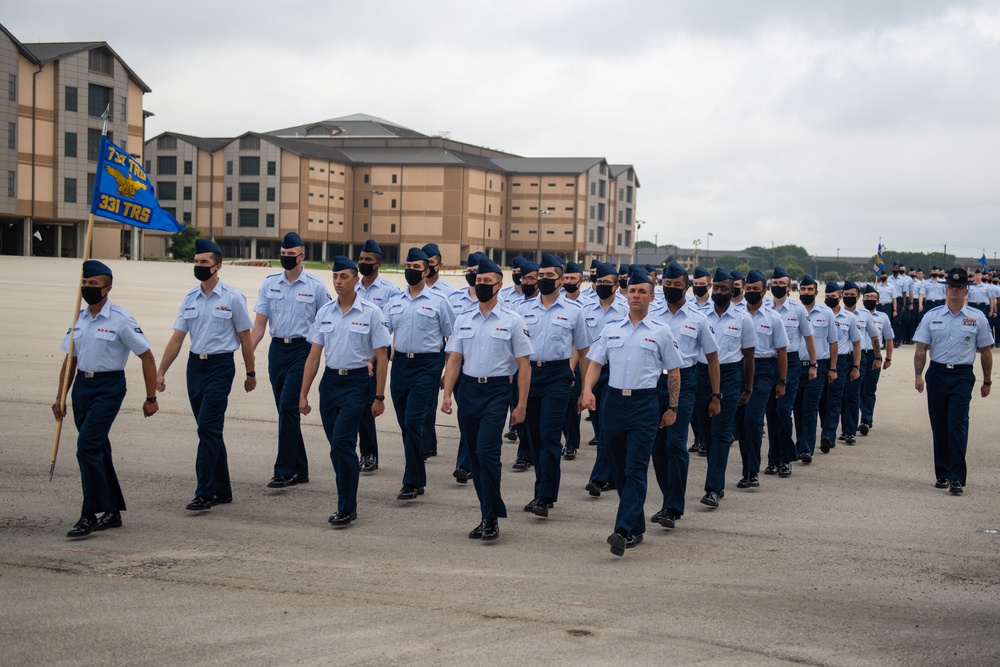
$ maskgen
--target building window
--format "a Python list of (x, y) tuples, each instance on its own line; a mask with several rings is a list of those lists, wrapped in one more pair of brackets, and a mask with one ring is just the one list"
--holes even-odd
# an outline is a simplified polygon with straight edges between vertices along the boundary
[(623, 234), (619, 233), (617, 235), (617, 245), (620, 246), (622, 245), (622, 235)]
[(64, 156), (73, 158), (77, 157), (77, 133), (66, 132), (64, 136)]
[(632, 209), (626, 209), (625, 213), (626, 215), (626, 225), (631, 225), (632, 221)]
[(630, 247), (631, 247), (632, 243), (632, 234), (631, 230), (626, 230), (625, 233), (625, 246)]
[(78, 95), (77, 93), (78, 89), (75, 87), (70, 87), (68, 85), (65, 89), (65, 99), (64, 104), (66, 112), (77, 112), (77, 99)]
[(190, 224), (192, 221), (192, 216), (191, 212), (184, 212), (183, 215), (183, 222), (186, 224)]
[(253, 182), (241, 182), (239, 185), (239, 201), (259, 201), (259, 192), (260, 188), (259, 183)]
[(488, 185), (489, 189), (492, 189), (492, 180), (491, 178), (488, 182)]
[(159, 200), (170, 201), (176, 200), (176, 195), (177, 185), (175, 181), (158, 181), (156, 185), (156, 194)]
[(606, 173), (606, 164), (602, 163), (601, 164), (599, 170), (601, 175), (605, 175)]
[(127, 101), (128, 101), (126, 96), (120, 96), (120, 114), (121, 114), (119, 119), (123, 121), (127, 121)]
[(239, 150), (260, 150), (260, 138), (252, 135), (247, 135), (240, 138)]
[(151, 160), (147, 159), (144, 164), (145, 164), (145, 171), (146, 171), (148, 175), (151, 171)]
[(589, 230), (589, 242), (594, 244), (595, 240), (595, 233), (593, 229)]
[(226, 174), (229, 175), (233, 175), (233, 160), (228, 160), (226, 166)]
[(260, 176), (260, 157), (240, 157), (240, 176)]
[(571, 207), (565, 207), (565, 210), (568, 211), (572, 212), (574, 210), (573, 207), (569, 206)]
[(590, 219), (595, 219), (595, 208), (594, 206), (590, 206), (589, 214)]
[(8, 149), (16, 149), (17, 129), (16, 123), (12, 122), (8, 122)]
[(548, 206), (546, 209), (546, 210), (551, 211), (555, 211), (557, 207), (553, 206)]
[(225, 216), (225, 224), (228, 228), (232, 226), (232, 214), (231, 212), (227, 212)]
[(597, 242), (602, 245), (605, 241), (604, 236), (604, 227), (598, 227), (597, 230)]
[(488, 207), (488, 213), (492, 213), (492, 204), (489, 204)]
[(193, 163), (190, 159), (183, 162), (183, 173), (186, 175), (193, 175)]
[(176, 208), (174, 207), (163, 207), (162, 210), (169, 214), (172, 217), (176, 220)]
[(519, 211), (520, 209), (520, 207), (518, 206), (512, 206), (511, 210), (514, 211)]
[(276, 161), (267, 161), (267, 175), (273, 176), (276, 175)]
[(590, 193), (592, 196), (596, 196), (596, 182), (591, 182), (590, 185)]
[(627, 186), (626, 191), (626, 202), (628, 203), (632, 203), (633, 197), (633, 187), (631, 186)]
[(368, 208), (369, 204), (369, 200), (366, 198), (364, 198), (363, 201), (363, 208)]
[(488, 228), (487, 231), (487, 235), (489, 239), (491, 236), (491, 229)]
[(390, 225), (390, 233), (396, 233), (396, 224), (394, 223)]
[(77, 180), (74, 178), (64, 178), (64, 202), (69, 203), (77, 203)]
[(88, 115), (96, 117), (101, 117), (113, 98), (113, 89), (108, 87), (94, 84), (88, 84)]
[(275, 214), (271, 213), (267, 213), (265, 217), (266, 223), (266, 228), (274, 228), (275, 224)]
[(538, 187), (539, 185), (539, 183), (530, 183), (530, 186), (533, 187)]
[(606, 195), (606, 181), (600, 179), (599, 184), (599, 190), (598, 195), (603, 199)]
[(396, 184), (397, 182), (397, 176), (396, 174), (392, 174), (391, 178), (391, 182), (392, 184)]
[(364, 174), (363, 177), (363, 182), (364, 184), (368, 184), (369, 182), (369, 176), (368, 174)]
[(547, 183), (548, 187), (556, 187), (556, 183)]
[(7, 171), (7, 193), (8, 197), (15, 197), (16, 171)]
[(9, 101), (17, 101), (17, 74), (9, 74)]
[(363, 226), (363, 232), (367, 233), (369, 231), (369, 227), (368, 223), (364, 223)]
[(239, 215), (238, 222), (239, 227), (259, 227), (259, 210), (255, 208), (247, 209), (241, 208), (238, 212)]
[(537, 211), (538, 209), (538, 207), (532, 206), (528, 208), (532, 211)]
[(177, 150), (177, 139), (175, 136), (163, 135), (157, 138), (157, 150)]
[(391, 208), (393, 209), (397, 208), (397, 200), (395, 199), (391, 199)]
[(186, 202), (192, 200), (193, 189), (192, 186), (183, 186), (183, 198)]
[(114, 59), (110, 52), (104, 48), (96, 48), (89, 51), (89, 67), (90, 71), (96, 72), (112, 76), (114, 75)]
[(605, 203), (599, 203), (597, 207), (598, 211), (598, 215), (597, 219), (600, 221), (604, 221), (605, 217)]
[(270, 202), (275, 201), (276, 189), (273, 187), (267, 187), (266, 190), (266, 200)]
[(233, 195), (233, 188), (230, 186), (226, 188), (226, 201), (232, 201)]
[(619, 188), (618, 195), (618, 199), (623, 201), (625, 197), (624, 192), (624, 188)]
[(623, 211), (618, 211), (617, 218), (618, 225), (623, 223)]
[[(119, 144), (119, 148), (120, 147), (122, 152), (128, 154), (128, 146), (127, 139), (123, 139)], [(110, 135), (112, 133), (109, 133), (109, 137)]]
[(88, 134), (87, 155), (89, 161), (97, 161), (99, 157), (101, 138), (101, 130), (90, 128), (92, 129), (88, 129)]
[(93, 193), (96, 177), (94, 173), (88, 173), (87, 178), (87, 185), (86, 200), (88, 205), (92, 204), (92, 199)]
[(157, 156), (157, 175), (176, 175), (177, 173), (176, 164), (177, 166), (177, 160), (176, 156)]

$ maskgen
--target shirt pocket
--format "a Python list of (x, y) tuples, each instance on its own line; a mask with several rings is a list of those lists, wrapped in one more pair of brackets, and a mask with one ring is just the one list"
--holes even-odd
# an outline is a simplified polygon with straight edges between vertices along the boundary
[(945, 329), (945, 324), (942, 320), (941, 322), (932, 321), (930, 324), (930, 330), (941, 331)]
[(369, 334), (370, 330), (370, 326), (365, 323), (352, 323), (349, 325), (349, 329), (352, 334), (363, 335)]
[(693, 338), (697, 338), (698, 334), (698, 329), (694, 327), (682, 326), (679, 330), (680, 335), (687, 337)]
[(317, 328), (319, 332), (324, 334), (328, 334), (333, 332), (335, 328), (335, 323), (331, 321), (326, 322), (322, 322), (318, 323)]
[(741, 337), (741, 331), (739, 327), (726, 326), (723, 330), (723, 335), (731, 337)]
[(216, 318), (220, 320), (232, 320), (233, 314), (231, 310), (227, 309), (215, 308), (217, 309), (213, 309), (212, 314), (213, 318)]
[(606, 340), (605, 344), (607, 348), (619, 348), (623, 347), (624, 343), (624, 339), (620, 336), (608, 336)]
[(400, 315), (403, 311), (403, 304), (394, 304), (389, 306), (386, 312), (390, 315)]
[(198, 314), (199, 314), (197, 308), (192, 307), (190, 308), (185, 308), (182, 314), (183, 318), (188, 320), (197, 318)]
[(117, 338), (117, 334), (115, 332), (106, 330), (96, 330), (94, 333), (94, 338), (101, 340), (108, 341), (113, 341)]
[(422, 306), (417, 309), (417, 313), (427, 318), (437, 318), (438, 312), (436, 308), (426, 306)]
[(300, 293), (295, 295), (295, 301), (297, 312), (301, 314), (310, 314), (313, 312), (315, 304), (315, 294), (304, 294)]
[(511, 332), (509, 328), (496, 328), (491, 331), (490, 335), (492, 339), (499, 340), (511, 340)]

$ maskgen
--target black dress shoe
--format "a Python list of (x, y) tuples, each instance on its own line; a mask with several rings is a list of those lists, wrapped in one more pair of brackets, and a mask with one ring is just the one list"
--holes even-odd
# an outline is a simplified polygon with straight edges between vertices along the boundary
[(598, 439), (595, 435), (589, 442), (588, 440), (588, 445), (592, 446), (596, 446), (598, 443)]
[(365, 473), (372, 473), (378, 469), (378, 465), (377, 460), (374, 455), (364, 455), (360, 462), (360, 472)]
[(760, 486), (759, 476), (757, 474), (753, 474), (749, 476), (749, 487), (755, 488)]
[(935, 487), (939, 489), (946, 489), (950, 487), (950, 481), (945, 478), (940, 478), (935, 482)]
[(607, 542), (610, 546), (610, 550), (612, 554), (620, 557), (623, 556), (626, 548), (626, 537), (617, 532), (613, 532), (607, 539)]
[(961, 495), (964, 491), (963, 484), (956, 480), (952, 480), (950, 486), (949, 490), (951, 494), (956, 495)]
[(576, 456), (576, 449), (566, 448), (563, 453), (563, 458), (568, 461), (575, 460)]
[(512, 470), (519, 472), (523, 472), (527, 470), (531, 465), (529, 461), (523, 458), (518, 457), (515, 461), (512, 466)]
[(67, 532), (67, 537), (74, 538), (79, 538), (87, 536), (96, 530), (97, 524), (97, 519), (92, 515), (88, 516), (81, 516), (77, 523)]
[(698, 455), (703, 457), (707, 457), (707, 452), (706, 445), (703, 443), (698, 443), (698, 447), (697, 452)]
[(821, 444), (820, 448), (822, 453), (828, 453), (833, 446), (834, 446), (830, 439), (826, 437), (821, 437)]
[(764, 473), (766, 475), (774, 475), (778, 473), (778, 465), (769, 465), (765, 468)]
[(852, 446), (856, 444), (856, 436), (852, 434), (846, 436), (844, 440), (845, 444), (848, 445)]
[(744, 489), (750, 487), (750, 481), (749, 476), (743, 476), (737, 484), (737, 488)]
[(713, 508), (718, 508), (719, 506), (720, 494), (713, 491), (708, 491), (703, 497), (700, 501), (703, 504)]
[(328, 520), (330, 524), (336, 527), (345, 526), (357, 519), (357, 512), (348, 513), (338, 510)]
[(674, 514), (672, 511), (664, 509), (658, 512), (651, 517), (651, 522), (659, 524), (665, 528), (669, 528), (671, 529), (675, 527), (675, 519)]
[(870, 428), (868, 424), (863, 421), (859, 426), (859, 431), (862, 436), (867, 436), (869, 432)]
[(267, 484), (267, 488), (285, 488), (288, 484), (287, 479), (283, 476), (276, 474), (269, 480)]
[(781, 463), (778, 469), (778, 476), (782, 478), (786, 478), (791, 476), (791, 468), (790, 463)]
[(123, 526), (121, 513), (116, 511), (117, 512), (107, 512), (97, 519), (96, 525), (94, 529), (96, 531), (101, 531), (113, 528), (119, 528)]
[(286, 486), (292, 486), (300, 484), (305, 484), (309, 483), (309, 477), (306, 475), (294, 474), (289, 478), (285, 478)]
[(397, 500), (415, 500), (417, 497), (417, 493), (415, 488), (404, 484), (397, 496)]
[(539, 517), (543, 518), (547, 518), (549, 514), (549, 509), (554, 505), (550, 502), (544, 501), (540, 499), (535, 503), (532, 509), (532, 513)]
[(637, 535), (630, 535), (626, 537), (625, 541), (625, 545), (626, 549), (634, 548), (643, 541), (643, 534), (639, 534)]
[(517, 441), (518, 437), (516, 430), (514, 428), (510, 428), (506, 433), (504, 437), (509, 441), (514, 442), (512, 441)]
[(452, 473), (457, 482), (461, 484), (467, 484), (470, 477), (470, 471), (466, 470), (465, 468), (460, 466)]
[(838, 438), (838, 440), (844, 441), (848, 437), (846, 433), (841, 433)]
[(481, 539), (484, 541), (492, 541), (498, 539), (499, 535), (499, 529), (498, 520), (494, 517), (489, 519), (485, 519)]
[(468, 537), (471, 539), (481, 539), (483, 535), (483, 531), (486, 523), (485, 519), (480, 522), (478, 526), (468, 533)]
[(533, 498), (529, 503), (524, 506), (523, 511), (528, 512), (533, 512), (536, 505), (539, 501), (539, 498)]
[(699, 447), (699, 443), (695, 442), (688, 448), (688, 453), (694, 453), (698, 452)]
[(230, 496), (214, 496), (211, 500), (212, 506), (224, 504), (229, 504), (233, 502), (233, 498), (230, 494)]
[(425, 456), (428, 458), (433, 457), (437, 457), (438, 453), (436, 449), (435, 449), (427, 451)]
[(415, 487), (415, 491), (417, 496), (421, 496), (424, 495), (425, 491), (425, 487), (420, 486), (422, 487)]
[(802, 452), (799, 456), (799, 460), (804, 464), (808, 464), (812, 462), (812, 456), (807, 452)]
[(594, 481), (589, 481), (585, 487), (585, 490), (588, 491), (589, 495), (593, 497), (600, 497), (602, 489), (602, 484)]
[(186, 506), (185, 510), (194, 511), (208, 511), (214, 504), (212, 499), (196, 495)]

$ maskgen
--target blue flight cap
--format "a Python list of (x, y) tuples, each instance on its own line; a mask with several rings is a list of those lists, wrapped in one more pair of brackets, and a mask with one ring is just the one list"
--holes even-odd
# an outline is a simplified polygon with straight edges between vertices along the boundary
[(421, 249), (428, 257), (437, 256), (441, 256), (441, 252), (437, 244), (433, 243), (429, 243), (424, 245)]
[(521, 274), (524, 275), (530, 273), (539, 271), (539, 265), (532, 261), (526, 259), (521, 266)]
[(195, 247), (195, 253), (199, 254), (212, 252), (222, 254), (221, 248), (209, 239), (200, 238), (196, 240)]
[(737, 269), (733, 269), (733, 270), (729, 272), (733, 280), (737, 280), (746, 282), (747, 279), (742, 272)]
[(520, 269), (520, 268), (526, 260), (523, 256), (518, 255), (514, 257), (511, 261), (511, 265), (512, 269)]
[(379, 245), (372, 239), (368, 239), (362, 247), (361, 252), (373, 253), (381, 255), (382, 251)]
[(417, 247), (413, 247), (409, 249), (406, 259), (407, 262), (426, 261), (428, 260), (428, 256), (421, 248)]
[(713, 282), (722, 282), (727, 281), (733, 279), (731, 273), (722, 267), (718, 267), (715, 272), (713, 278)]
[(760, 271), (756, 269), (750, 270), (745, 279), (744, 279), (746, 283), (751, 283), (766, 282), (766, 276)]
[(862, 293), (865, 294), (878, 294), (878, 290), (874, 287), (871, 285), (866, 285), (863, 289)]
[(332, 272), (338, 272), (352, 269), (356, 271), (358, 270), (358, 266), (354, 261), (347, 257), (342, 255), (338, 255), (333, 258)]
[(850, 280), (845, 280), (842, 290), (847, 290), (851, 289), (860, 291), (859, 286), (854, 282)]
[(82, 273), (82, 278), (92, 278), (98, 276), (113, 276), (111, 269), (105, 264), (96, 260), (88, 260), (83, 262)]
[(287, 249), (305, 246), (300, 236), (295, 232), (288, 232), (284, 237), (281, 244), (281, 249)]
[[(499, 266), (488, 257), (484, 255), (479, 260), (477, 271), (477, 275), (480, 275), (488, 273), (494, 273), (502, 275), (502, 271)], [(522, 272), (524, 271), (524, 267), (522, 265)]]
[(590, 265), (589, 269), (594, 269), (601, 263), (596, 259), (592, 259)]
[(625, 264), (621, 264), (618, 270), (618, 275), (621, 276), (627, 276), (629, 273), (629, 265)]
[(539, 268), (557, 268), (562, 269), (564, 265), (562, 259), (549, 253), (543, 253), (541, 259), (539, 266)]
[(567, 263), (564, 273), (570, 273), (583, 274), (584, 272), (581, 266), (575, 262), (571, 261)]
[(614, 266), (608, 263), (598, 262), (596, 268), (596, 277), (599, 278), (610, 276), (617, 277), (618, 274)]
[(789, 274), (780, 266), (775, 266), (772, 273), (771, 277), (772, 281), (774, 279), (788, 278)]
[(665, 269), (663, 273), (663, 278), (668, 279), (677, 279), (688, 274), (686, 270), (675, 261), (671, 261), (669, 265)]
[(842, 289), (837, 281), (829, 281), (826, 283), (825, 292), (828, 293), (834, 292), (838, 292)]
[(696, 279), (699, 278), (710, 277), (710, 273), (706, 269), (701, 266), (697, 266), (694, 271), (693, 277)]
[(800, 282), (800, 286), (810, 286), (810, 285), (814, 286), (818, 285), (816, 280), (809, 274), (805, 274)]
[(643, 268), (645, 267), (635, 266), (629, 275), (628, 285), (644, 284), (648, 284), (652, 285), (653, 283), (648, 274)]
[(655, 273), (656, 271), (656, 267), (652, 264), (648, 263), (644, 265), (644, 267), (647, 273)]
[(477, 251), (470, 254), (467, 259), (467, 267), (479, 266), (481, 259), (486, 256), (482, 253)]

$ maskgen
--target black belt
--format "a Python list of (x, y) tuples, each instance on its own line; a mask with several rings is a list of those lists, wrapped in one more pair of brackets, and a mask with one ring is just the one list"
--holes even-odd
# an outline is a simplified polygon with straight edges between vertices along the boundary
[(510, 376), (479, 377), (475, 377), (464, 374), (462, 374), (462, 380), (469, 383), (476, 384), (493, 384), (510, 383)]
[(351, 376), (363, 373), (367, 374), (368, 370), (367, 366), (353, 369), (339, 369), (327, 367), (326, 372), (332, 374), (340, 376)]
[(82, 377), (88, 379), (96, 379), (116, 377), (122, 377), (125, 375), (124, 370), (96, 372), (84, 371), (77, 370), (77, 376), (78, 378)]
[(272, 342), (276, 343), (287, 344), (300, 344), (306, 342), (307, 340), (306, 338), (272, 337)]
[(565, 366), (569, 365), (570, 359), (559, 359), (561, 360), (543, 361), (530, 361), (530, 365), (533, 367)]
[(775, 355), (776, 356), (758, 357), (755, 356), (755, 360), (765, 361), (769, 360), (773, 360), (777, 359), (777, 356)]
[(204, 360), (210, 360), (222, 358), (233, 358), (233, 352), (213, 354), (197, 354), (192, 352), (189, 356), (193, 359)]
[(393, 358), (419, 359), (430, 358), (437, 358), (440, 356), (440, 352), (418, 353), (400, 352), (396, 351)]
[(973, 364), (948, 364), (931, 361), (930, 363), (931, 367), (935, 367), (943, 369), (949, 369), (970, 370), (973, 368)]
[(720, 364), (720, 369), (726, 369), (739, 367), (743, 367), (743, 361), (733, 362), (724, 364)]
[(620, 389), (608, 386), (607, 390), (616, 395), (624, 397), (638, 397), (642, 396), (655, 395), (657, 390), (655, 388), (633, 389)]

